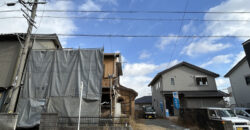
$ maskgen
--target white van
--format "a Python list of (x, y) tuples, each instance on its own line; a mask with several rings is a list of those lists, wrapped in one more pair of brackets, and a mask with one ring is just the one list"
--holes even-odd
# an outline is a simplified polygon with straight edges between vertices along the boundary
[[(207, 107), (209, 108), (205, 108), (187, 109), (183, 109), (180, 114), (180, 118), (184, 123), (185, 124), (191, 125), (195, 125), (199, 127), (201, 129), (206, 129), (225, 130), (250, 130), (250, 121), (246, 119), (242, 118), (236, 116), (233, 111), (229, 108), (217, 108)], [(189, 124), (192, 123), (194, 124)]]
[(242, 108), (236, 107), (238, 108), (234, 108), (233, 110), (237, 116), (242, 118), (250, 120), (250, 108)]

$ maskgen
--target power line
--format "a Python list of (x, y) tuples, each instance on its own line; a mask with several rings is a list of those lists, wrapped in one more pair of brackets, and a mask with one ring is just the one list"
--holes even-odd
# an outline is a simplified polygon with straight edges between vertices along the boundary
[[(178, 40), (179, 39), (175, 38), (175, 42), (173, 43), (175, 43), (173, 48), (172, 49), (172, 53), (170, 55), (170, 59), (168, 64), (168, 68), (172, 60), (173, 56), (175, 53), (176, 48), (177, 44), (176, 46)], [(181, 33), (182, 28), (183, 26), (183, 21), (184, 23), (183, 19), (185, 18), (185, 14), (187, 13), (183, 13), (182, 18), (182, 20), (178, 31), (178, 35), (182, 34)], [(186, 12), (188, 6), (189, 0), (186, 0), (185, 9), (184, 7), (184, 12)]]
[[(209, 11), (211, 12), (207, 11), (153, 11), (137, 10), (130, 10), (132, 11), (127, 10), (121, 11), (122, 10), (118, 11), (120, 10), (115, 11), (109, 10), (101, 10), (103, 11), (95, 10), (45, 10), (45, 12), (69, 12), (73, 13), (77, 12), (88, 13), (147, 13), (152, 14), (150, 13), (156, 14), (154, 13), (163, 14), (184, 14), (182, 13), (191, 14), (202, 14), (206, 13), (217, 14), (246, 14), (250, 13), (250, 11)], [(0, 10), (0, 14), (2, 12), (18, 12), (21, 10)], [(44, 10), (38, 10), (37, 11), (41, 12)]]
[[(77, 16), (36, 16), (39, 17), (55, 19), (66, 19), (70, 18), (79, 19), (84, 19), (88, 20), (86, 19), (95, 20), (117, 20), (134, 21), (171, 21), (169, 22), (174, 21), (202, 21), (200, 22), (205, 21), (209, 21), (214, 22), (218, 21), (229, 22), (240, 22), (238, 21), (246, 22), (250, 22), (250, 20), (244, 19), (236, 19), (238, 20), (230, 19), (202, 19), (192, 18), (180, 19), (176, 19), (172, 18), (174, 19), (158, 18), (129, 18), (113, 17), (108, 17), (104, 18), (98, 17), (93, 17)], [(0, 17), (0, 19), (17, 19), (22, 18), (24, 17), (12, 16), (10, 17)]]
[(197, 36), (191, 35), (136, 35), (120, 34), (64, 34), (60, 33), (56, 35), (60, 36), (75, 37), (118, 37), (122, 38), (124, 37), (128, 38), (126, 37), (141, 38), (157, 38), (161, 37), (178, 38), (214, 38), (225, 37), (229, 38), (242, 37), (246, 37), (250, 38), (250, 35), (195, 35)]

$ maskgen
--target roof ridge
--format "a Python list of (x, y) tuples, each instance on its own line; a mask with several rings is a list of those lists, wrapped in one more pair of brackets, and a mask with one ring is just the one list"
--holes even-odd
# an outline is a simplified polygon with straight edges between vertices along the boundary
[(173, 69), (183, 65), (187, 65), (186, 66), (199, 71), (204, 73), (208, 73), (206, 74), (211, 75), (215, 77), (219, 77), (219, 74), (213, 72), (208, 70), (192, 64), (185, 61), (183, 61), (179, 63), (160, 72), (158, 73), (157, 74), (149, 84), (148, 86), (152, 85), (156, 80), (158, 80), (159, 77), (163, 74)]

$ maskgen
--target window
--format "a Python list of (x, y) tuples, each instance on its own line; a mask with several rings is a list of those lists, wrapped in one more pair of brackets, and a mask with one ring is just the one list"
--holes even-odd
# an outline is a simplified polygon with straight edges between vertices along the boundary
[(213, 110), (208, 110), (208, 112), (209, 116), (213, 118), (216, 117), (217, 117), (215, 111)]
[(157, 91), (159, 89), (161, 84), (159, 83), (161, 82), (157, 82), (155, 85)]
[(175, 85), (175, 83), (174, 78), (171, 78), (171, 85)]
[(200, 86), (207, 85), (208, 85), (207, 77), (196, 77), (196, 84)]
[(246, 109), (245, 111), (249, 114), (250, 114), (250, 109)]
[(247, 86), (248, 85), (250, 85), (250, 76), (246, 76), (245, 78)]
[(216, 110), (219, 117), (235, 117), (236, 116), (232, 110)]
[(244, 112), (241, 110), (236, 110), (236, 114), (239, 115), (244, 116)]

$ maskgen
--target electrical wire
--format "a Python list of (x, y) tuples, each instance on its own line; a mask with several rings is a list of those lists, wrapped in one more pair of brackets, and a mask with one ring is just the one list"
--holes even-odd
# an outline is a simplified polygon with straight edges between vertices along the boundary
[[(55, 19), (65, 19), (72, 18), (76, 19), (91, 20), (113, 20), (136, 21), (158, 21), (156, 22), (167, 21), (171, 22), (180, 21), (196, 21), (200, 22), (204, 21), (211, 22), (243, 22), (250, 22), (250, 18), (249, 20), (247, 19), (201, 19), (193, 18), (179, 19), (175, 19), (157, 18), (129, 18), (113, 17), (108, 17), (104, 18), (98, 17), (94, 17), (78, 16), (36, 16), (39, 17)], [(12, 16), (10, 17), (0, 17), (0, 19), (19, 19), (24, 17)]]
[[(62, 12), (79, 13), (79, 12), (86, 13), (124, 13), (128, 14), (133, 13), (147, 13), (152, 14), (150, 13), (157, 14), (184, 14), (182, 13), (191, 14), (202, 14), (206, 13), (217, 14), (249, 14), (250, 12), (250, 11), (209, 11), (211, 12), (207, 11), (151, 11), (139, 10), (135, 11), (131, 10), (132, 11), (125, 10), (123, 11), (119, 10), (121, 11), (104, 10), (100, 11), (96, 10), (44, 10), (46, 12), (58, 12), (58, 13)], [(0, 14), (2, 12), (17, 12), (21, 10), (0, 10)], [(43, 10), (37, 10), (38, 12), (40, 11), (42, 12)]]
[(161, 37), (178, 38), (219, 38), (224, 37), (231, 38), (240, 37), (244, 38), (245, 37), (250, 38), (250, 35), (136, 35), (120, 34), (69, 34), (59, 33), (56, 35), (60, 36), (75, 37), (116, 37), (125, 38), (129, 37), (138, 38), (157, 38)]
[[(172, 54), (171, 52), (168, 64), (168, 68), (169, 66), (172, 61), (173, 56), (175, 53), (176, 48), (178, 39), (176, 38), (174, 43), (174, 47), (172, 49)], [(180, 26), (178, 31), (178, 35), (182, 34), (181, 33), (181, 32), (183, 25), (183, 21), (184, 23), (183, 18), (184, 20), (185, 16), (186, 13), (183, 13), (182, 18), (182, 22), (181, 20)], [(186, 11), (188, 7), (189, 0), (186, 0), (185, 9), (184, 7), (184, 12), (186, 12)]]
[[(42, 15), (36, 30), (34, 33), (35, 34), (36, 34), (40, 26), (43, 19), (44, 13), (46, 12), (43, 11), (42, 13)], [(43, 8), (44, 11), (46, 9), (46, 5), (45, 3)], [(34, 40), (35, 41), (37, 36), (38, 35), (35, 35)], [(44, 1), (47, 2), (47, 0)]]

